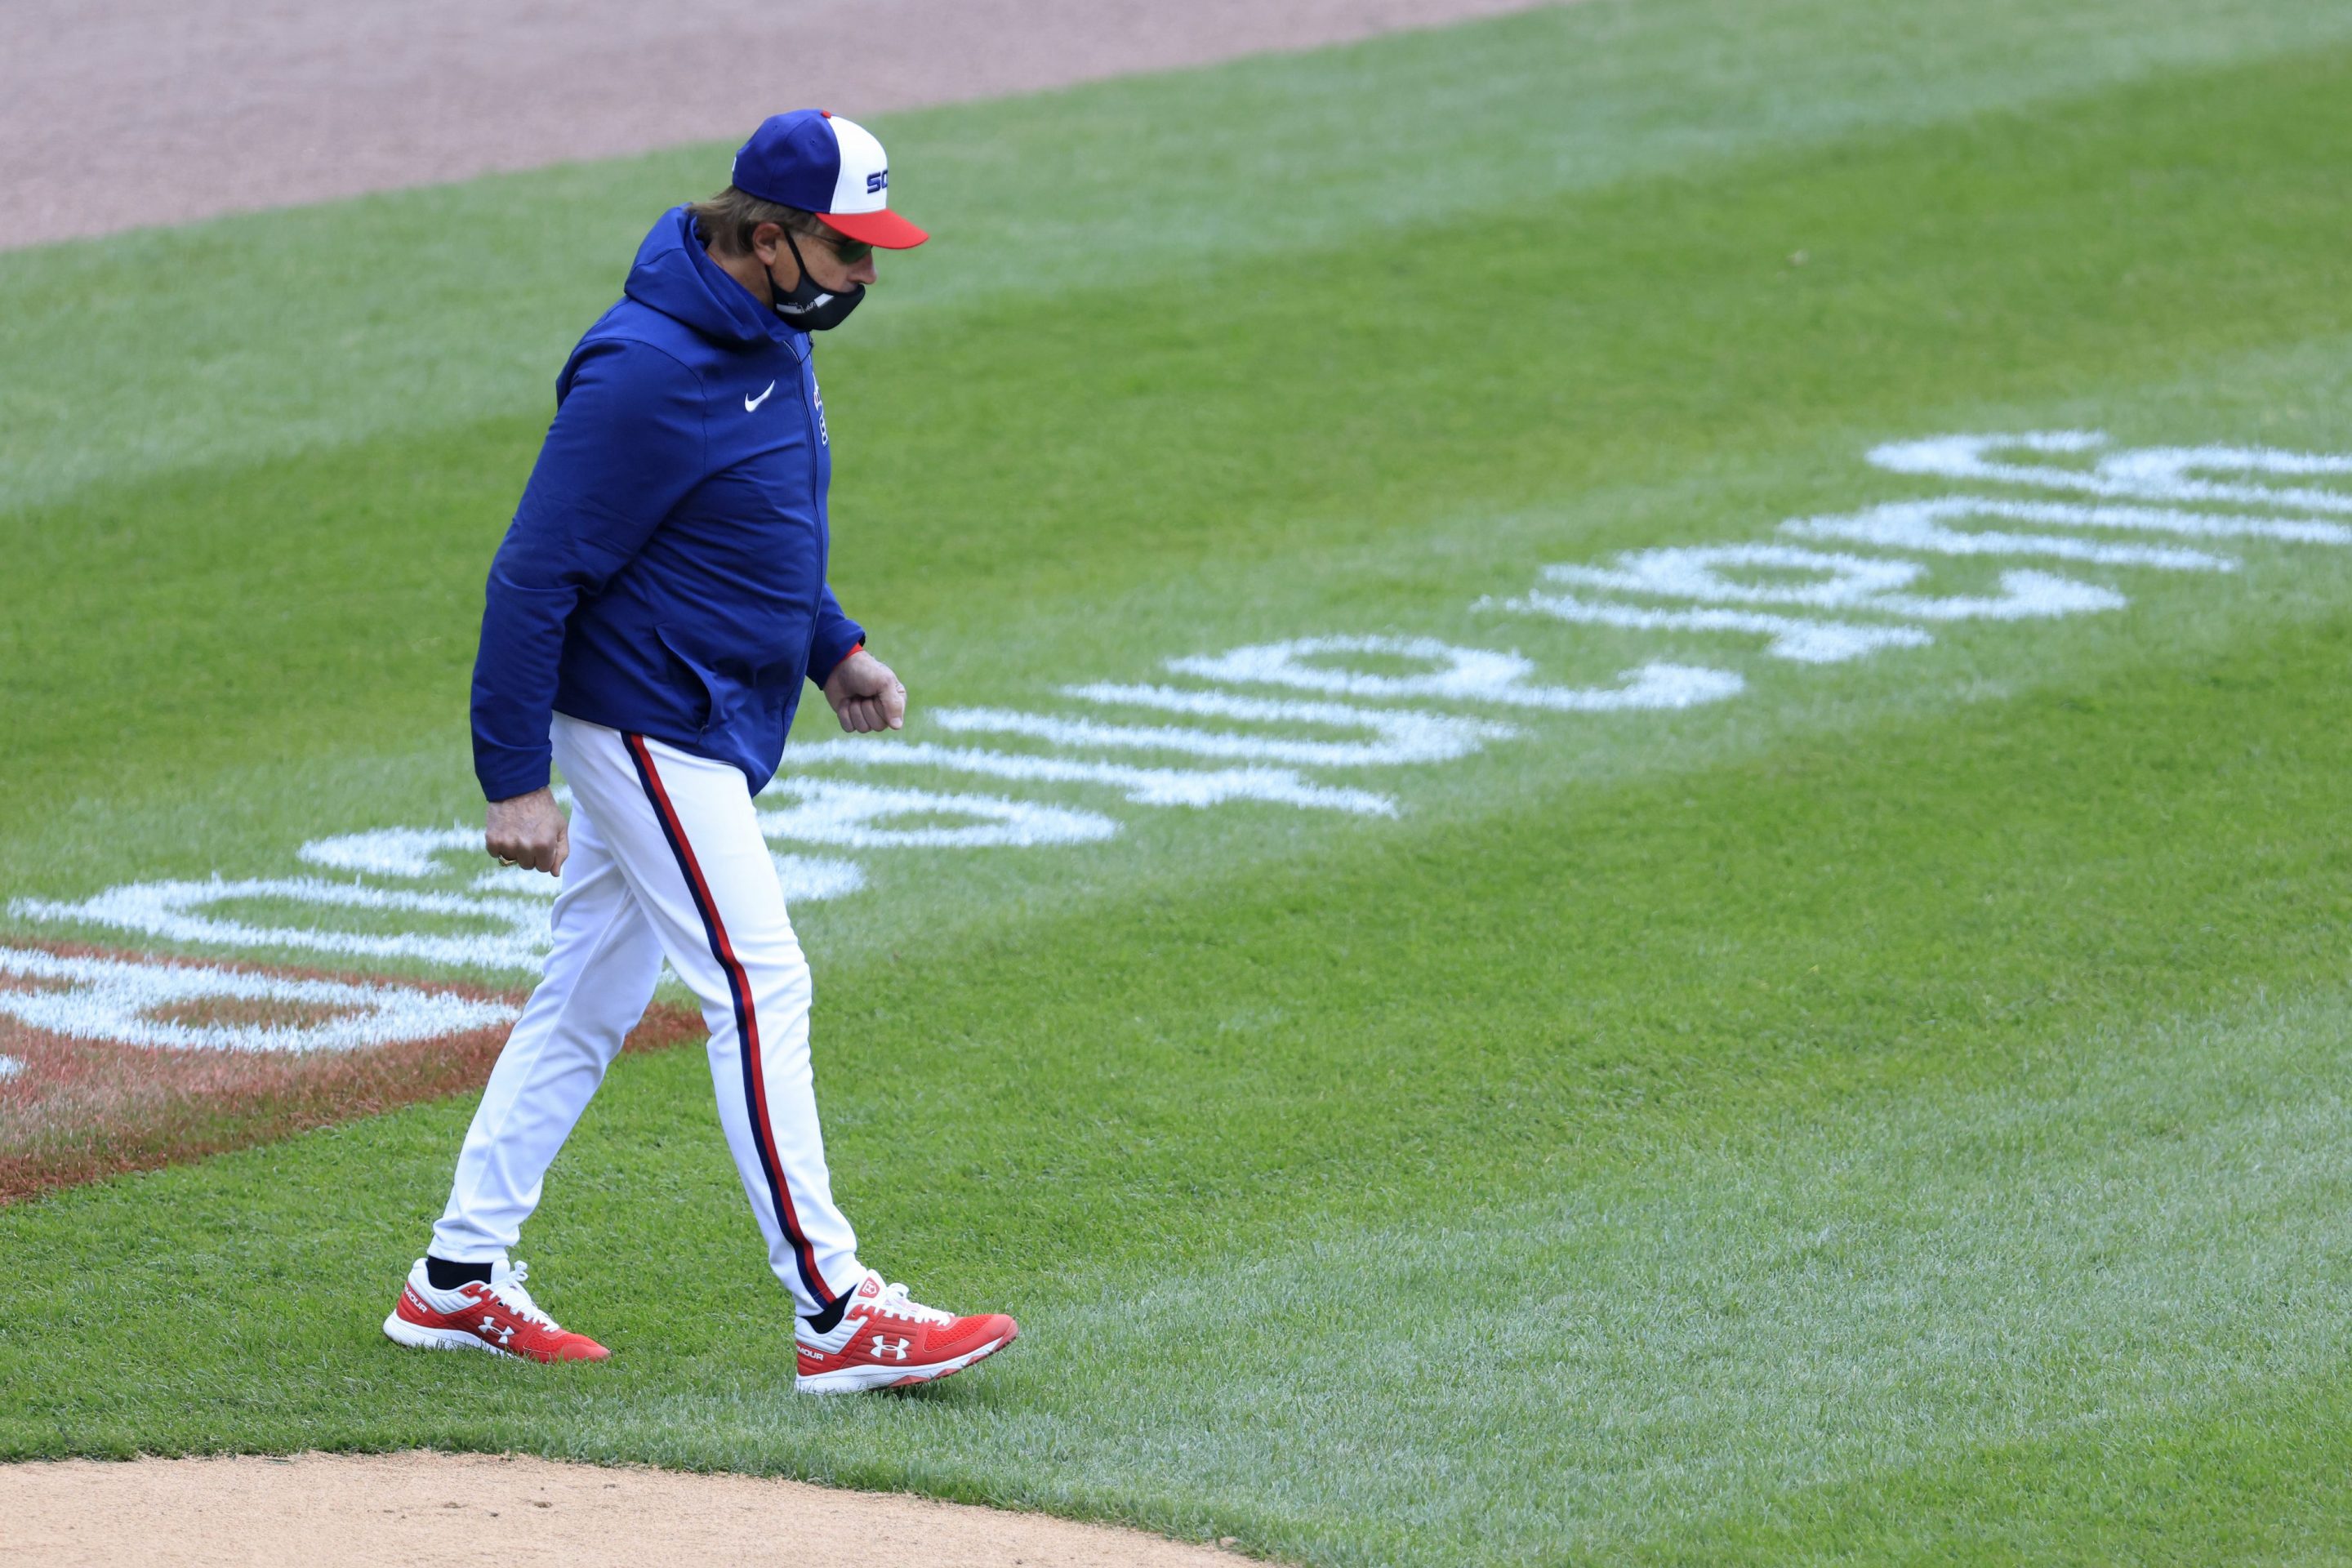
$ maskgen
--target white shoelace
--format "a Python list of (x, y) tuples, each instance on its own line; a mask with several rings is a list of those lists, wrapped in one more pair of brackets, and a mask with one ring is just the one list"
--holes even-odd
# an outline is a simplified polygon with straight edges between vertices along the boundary
[(901, 1283), (887, 1283), (871, 1309), (879, 1314), (913, 1321), (946, 1324), (955, 1321), (952, 1313), (911, 1301), (907, 1286)]
[(528, 1265), (517, 1260), (504, 1279), (494, 1279), (489, 1288), (498, 1300), (519, 1316), (552, 1331), (560, 1331), (553, 1320), (537, 1305), (525, 1288)]

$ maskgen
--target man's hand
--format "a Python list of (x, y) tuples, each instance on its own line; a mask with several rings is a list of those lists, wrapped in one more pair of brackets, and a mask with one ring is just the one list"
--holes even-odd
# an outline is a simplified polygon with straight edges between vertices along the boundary
[(557, 875), (568, 856), (568, 825), (549, 787), (543, 787), (534, 792), (488, 805), (486, 822), (486, 849), (490, 856), (508, 864)]
[(824, 683), (824, 691), (845, 731), (866, 732), (903, 729), (907, 691), (889, 668), (861, 648), (844, 658)]

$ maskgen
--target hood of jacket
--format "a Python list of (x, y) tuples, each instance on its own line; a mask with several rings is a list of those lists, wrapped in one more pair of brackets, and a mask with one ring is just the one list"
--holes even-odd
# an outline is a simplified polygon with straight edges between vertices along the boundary
[(688, 208), (682, 205), (662, 215), (642, 242), (624, 289), (627, 297), (676, 321), (717, 343), (742, 350), (776, 343), (793, 347), (804, 334), (782, 321), (772, 310), (710, 259), (696, 234)]

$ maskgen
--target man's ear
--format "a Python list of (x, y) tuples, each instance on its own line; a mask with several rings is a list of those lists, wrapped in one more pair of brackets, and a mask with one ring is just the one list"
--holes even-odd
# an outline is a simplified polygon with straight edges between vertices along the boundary
[(772, 223), (763, 223), (755, 226), (751, 237), (753, 255), (764, 267), (772, 268), (783, 249), (782, 226)]

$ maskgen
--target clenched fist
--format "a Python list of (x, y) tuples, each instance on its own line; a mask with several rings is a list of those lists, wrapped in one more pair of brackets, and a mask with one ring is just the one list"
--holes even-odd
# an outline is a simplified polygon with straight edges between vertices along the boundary
[(568, 854), (568, 823), (547, 786), (534, 792), (488, 805), (486, 819), (486, 847), (488, 854), (507, 864), (558, 875)]
[(888, 667), (861, 648), (844, 658), (824, 683), (823, 689), (845, 731), (867, 732), (903, 729), (906, 702), (906, 689)]

